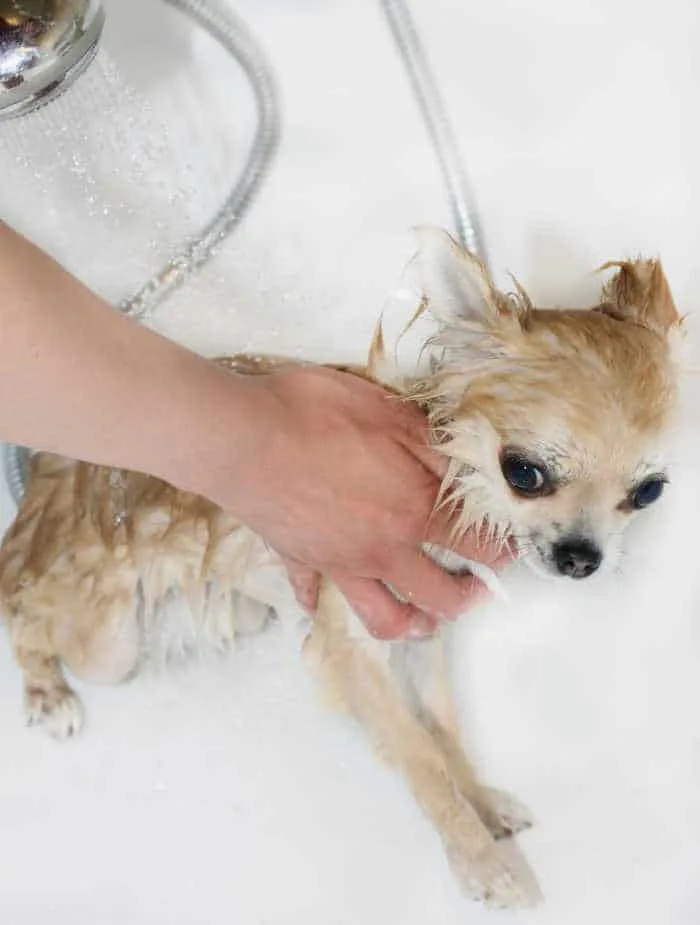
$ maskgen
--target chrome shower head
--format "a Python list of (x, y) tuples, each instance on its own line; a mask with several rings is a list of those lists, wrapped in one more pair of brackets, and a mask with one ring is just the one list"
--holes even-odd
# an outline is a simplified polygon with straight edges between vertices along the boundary
[(94, 57), (103, 28), (105, 16), (100, 0), (0, 0), (0, 120), (12, 118), (32, 111), (66, 90), (88, 66)]

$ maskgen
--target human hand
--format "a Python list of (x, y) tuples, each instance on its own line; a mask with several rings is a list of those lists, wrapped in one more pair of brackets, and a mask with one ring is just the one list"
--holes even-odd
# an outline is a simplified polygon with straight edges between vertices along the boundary
[[(446, 461), (427, 445), (427, 422), (419, 410), (376, 385), (351, 375), (319, 367), (300, 367), (284, 372), (255, 378), (258, 431), (235, 482), (241, 490), (220, 501), (257, 531), (286, 562), (299, 601), (309, 610), (315, 609), (320, 573), (334, 581), (373, 635), (385, 638), (431, 633), (441, 619), (453, 619), (488, 592), (474, 576), (455, 577), (430, 560), (419, 548), (424, 541), (449, 547), (452, 524), (444, 511), (433, 511)], [(499, 569), (511, 559), (511, 552), (469, 533), (455, 549), (457, 553)], [(406, 602), (400, 602), (386, 586), (395, 589)]]
[[(441, 617), (456, 617), (485, 589), (474, 578), (455, 579), (420, 552), (423, 540), (449, 546), (450, 527), (443, 510), (431, 517), (445, 462), (427, 446), (427, 424), (418, 410), (357, 377), (316, 367), (299, 367), (260, 376), (237, 375), (177, 345), (114, 310), (28, 241), (0, 223), (1, 326), (0, 383), (6, 383), (6, 401), (0, 401), (0, 433), (4, 439), (98, 464), (150, 473), (182, 489), (200, 494), (249, 523), (279, 554), (294, 562), (293, 579), (300, 600), (313, 610), (319, 572), (336, 582), (373, 634), (389, 637), (431, 631)], [(455, 550), (498, 566), (498, 551), (470, 536)], [(399, 603), (386, 585), (396, 590), (408, 603)], [(56, 305), (70, 305), (70, 312), (56, 311)]]

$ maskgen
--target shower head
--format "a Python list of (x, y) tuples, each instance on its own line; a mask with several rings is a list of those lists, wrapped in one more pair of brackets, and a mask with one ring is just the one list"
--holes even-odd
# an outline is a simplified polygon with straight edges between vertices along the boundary
[(100, 0), (0, 0), (0, 120), (12, 118), (32, 111), (66, 90), (87, 67), (94, 57), (102, 31), (105, 17)]

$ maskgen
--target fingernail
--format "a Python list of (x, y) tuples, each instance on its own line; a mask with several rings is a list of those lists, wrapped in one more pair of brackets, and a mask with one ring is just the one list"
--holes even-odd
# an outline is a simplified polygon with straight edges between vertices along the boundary
[(420, 614), (411, 619), (404, 637), (411, 639), (419, 639), (434, 635), (437, 627), (436, 621), (426, 615)]

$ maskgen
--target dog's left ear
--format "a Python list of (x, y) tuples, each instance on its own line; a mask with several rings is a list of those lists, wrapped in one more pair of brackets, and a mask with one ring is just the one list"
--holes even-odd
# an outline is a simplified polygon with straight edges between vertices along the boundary
[(602, 295), (604, 302), (600, 309), (605, 313), (623, 320), (629, 320), (665, 335), (673, 328), (680, 324), (681, 318), (674, 303), (666, 276), (659, 260), (640, 260), (633, 261), (610, 262), (603, 265), (602, 270), (615, 267), (619, 270), (610, 281), (604, 286)]
[(426, 307), (437, 320), (449, 326), (458, 325), (474, 329), (494, 331), (498, 328), (514, 327), (520, 329), (519, 317), (526, 308), (527, 302), (517, 302), (508, 298), (495, 287), (482, 261), (461, 246), (444, 230), (431, 227), (420, 227), (413, 230), (419, 244), (414, 263)]

